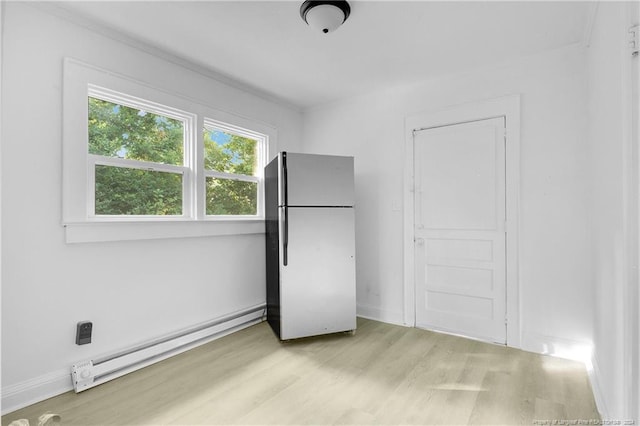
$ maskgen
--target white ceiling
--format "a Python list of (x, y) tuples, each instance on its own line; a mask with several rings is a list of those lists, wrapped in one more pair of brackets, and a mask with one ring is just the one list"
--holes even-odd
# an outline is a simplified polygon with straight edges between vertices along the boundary
[(352, 14), (344, 25), (331, 34), (316, 33), (302, 21), (299, 15), (301, 1), (175, 1), (66, 2), (57, 4), (76, 16), (138, 40), (235, 80), (247, 86), (303, 108), (363, 93), (423, 80), (448, 73), (458, 72), (581, 42), (588, 24), (591, 7), (589, 2), (515, 2), (351, 1)]

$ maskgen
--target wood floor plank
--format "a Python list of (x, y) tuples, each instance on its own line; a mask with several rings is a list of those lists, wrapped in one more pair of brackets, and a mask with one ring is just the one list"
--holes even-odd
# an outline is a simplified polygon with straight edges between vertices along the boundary
[(565, 407), (563, 404), (543, 399), (536, 398), (535, 403), (534, 415), (534, 419), (538, 420), (557, 419), (566, 419), (567, 417)]
[(439, 333), (397, 326), (359, 318), (356, 335), (340, 334), (283, 342), (278, 341), (266, 323), (261, 323), (179, 355), (78, 394), (69, 392), (1, 417), (3, 426), (18, 418), (26, 418), (35, 423), (38, 416), (47, 411), (60, 414), (64, 425), (138, 425), (294, 424), (298, 425), (393, 424), (421, 425), (438, 424), (531, 424), (534, 419), (599, 419), (585, 369), (582, 364)]

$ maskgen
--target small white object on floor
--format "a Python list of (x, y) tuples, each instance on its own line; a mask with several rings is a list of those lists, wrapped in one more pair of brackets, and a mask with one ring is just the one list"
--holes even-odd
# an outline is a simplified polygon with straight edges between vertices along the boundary
[[(45, 413), (38, 418), (37, 426), (48, 426), (59, 425), (61, 422), (61, 418), (59, 415), (50, 413)], [(25, 419), (19, 419), (10, 423), (8, 426), (30, 426), (29, 420)]]

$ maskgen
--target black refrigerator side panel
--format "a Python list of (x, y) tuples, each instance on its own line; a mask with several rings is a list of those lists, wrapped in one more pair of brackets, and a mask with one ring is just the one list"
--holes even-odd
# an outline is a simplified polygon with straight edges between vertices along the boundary
[(280, 326), (281, 322), (280, 307), (279, 235), (279, 221), (278, 192), (279, 184), (278, 180), (279, 164), (278, 158), (276, 158), (265, 167), (265, 206), (266, 276), (267, 320), (270, 325), (277, 336), (280, 337)]

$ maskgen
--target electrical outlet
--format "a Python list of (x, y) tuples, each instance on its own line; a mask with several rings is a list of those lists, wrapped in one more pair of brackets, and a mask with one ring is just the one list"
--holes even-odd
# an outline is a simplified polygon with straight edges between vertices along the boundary
[(92, 323), (89, 321), (82, 321), (77, 323), (76, 338), (76, 345), (82, 345), (91, 343), (92, 329)]

